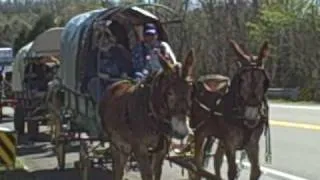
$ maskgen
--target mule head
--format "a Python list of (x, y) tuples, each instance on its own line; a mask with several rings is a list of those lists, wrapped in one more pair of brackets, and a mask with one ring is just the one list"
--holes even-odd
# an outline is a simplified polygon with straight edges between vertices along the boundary
[(165, 104), (166, 116), (171, 128), (172, 135), (176, 138), (183, 138), (189, 134), (190, 130), (188, 123), (191, 105), (192, 79), (192, 72), (195, 60), (194, 55), (194, 51), (190, 50), (182, 65), (178, 64), (172, 64), (167, 61), (160, 61), (163, 68), (162, 77), (162, 83), (160, 88), (161, 90), (161, 97), (157, 97), (163, 99), (163, 104)]
[(264, 42), (262, 46), (258, 55), (254, 55), (248, 51), (244, 51), (234, 40), (230, 40), (231, 47), (233, 48), (239, 59), (238, 62), (240, 62), (240, 68), (238, 72), (234, 78), (231, 85), (233, 87), (233, 91), (237, 94), (238, 102), (240, 106), (244, 107), (244, 115), (246, 119), (251, 120), (256, 119), (259, 115), (261, 107), (263, 103), (264, 96), (269, 86), (269, 79), (263, 67), (263, 63), (265, 58), (269, 55), (269, 50), (268, 41)]

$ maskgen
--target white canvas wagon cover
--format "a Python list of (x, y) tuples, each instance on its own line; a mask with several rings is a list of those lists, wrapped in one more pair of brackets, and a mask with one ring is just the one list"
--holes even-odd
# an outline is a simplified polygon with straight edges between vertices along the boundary
[[(129, 8), (121, 7), (114, 7), (107, 9), (100, 9), (87, 12), (78, 15), (72, 18), (66, 25), (61, 37), (61, 56), (62, 62), (60, 67), (61, 73), (61, 77), (63, 85), (68, 88), (74, 90), (79, 91), (80, 86), (79, 81), (79, 76), (81, 75), (79, 71), (81, 64), (85, 61), (90, 61), (89, 65), (84, 68), (86, 68), (96, 72), (94, 66), (96, 59), (93, 59), (97, 54), (92, 47), (93, 42), (92, 38), (95, 32), (93, 27), (95, 22), (97, 22), (102, 19), (110, 19), (114, 18), (125, 19), (136, 21), (133, 23), (155, 22), (158, 27), (160, 32), (159, 39), (164, 39), (162, 40), (167, 41), (167, 35), (160, 23), (159, 18), (148, 11), (138, 7), (134, 6)], [(125, 36), (129, 36), (126, 33)]]
[(18, 92), (24, 91), (23, 90), (23, 86), (24, 72), (26, 64), (28, 60), (35, 57), (50, 56), (60, 56), (60, 39), (61, 33), (64, 29), (60, 27), (54, 27), (56, 28), (51, 28), (37, 36), (34, 41), (30, 42), (26, 45), (21, 48), (16, 55), (13, 61), (12, 68), (12, 87), (13, 91)]
[(51, 28), (37, 36), (33, 42), (33, 43), (30, 49), (30, 53), (34, 53), (35, 56), (60, 56), (60, 40), (61, 34), (64, 28), (60, 27), (54, 27), (56, 28)]

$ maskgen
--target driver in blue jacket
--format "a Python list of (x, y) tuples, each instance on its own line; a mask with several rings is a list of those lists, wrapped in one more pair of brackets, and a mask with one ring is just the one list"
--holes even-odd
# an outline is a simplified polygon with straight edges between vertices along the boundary
[[(133, 49), (132, 51), (133, 63), (133, 78), (137, 80), (141, 80), (143, 79), (149, 74), (162, 69), (162, 67), (160, 63), (161, 58), (160, 60), (159, 54), (161, 49), (163, 49), (162, 45), (163, 42), (159, 41), (158, 38), (158, 30), (156, 26), (152, 23), (148, 23), (144, 25), (143, 36), (143, 41), (139, 42)], [(164, 57), (167, 57), (167, 55), (164, 51)], [(170, 48), (168, 45), (167, 46)]]

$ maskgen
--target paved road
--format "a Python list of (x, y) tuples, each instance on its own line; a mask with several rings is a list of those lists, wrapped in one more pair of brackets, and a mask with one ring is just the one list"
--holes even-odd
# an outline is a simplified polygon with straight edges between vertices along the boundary
[[(310, 106), (312, 107), (278, 104), (273, 104), (271, 107), (272, 140), (273, 160), (272, 165), (265, 164), (263, 159), (264, 151), (264, 137), (261, 141), (261, 161), (265, 173), (261, 179), (266, 180), (318, 180), (320, 176), (320, 162), (320, 145), (319, 141), (320, 137), (320, 120), (316, 119), (320, 116), (320, 106)], [(56, 165), (55, 159), (48, 145), (44, 144), (38, 143), (36, 148), (31, 151), (37, 150), (39, 152), (35, 154), (22, 155), (21, 157), (29, 169), (29, 170), (34, 171), (46, 169), (53, 169)], [(187, 177), (181, 177), (181, 169), (176, 166), (174, 168), (170, 168), (167, 161), (164, 166), (164, 171), (163, 179), (187, 179)], [(67, 166), (71, 167), (74, 160), (78, 158), (76, 153), (69, 153), (67, 159)], [(241, 173), (240, 180), (248, 179), (248, 169), (244, 169)], [(129, 173), (130, 180), (138, 179), (139, 175), (136, 173)], [(26, 151), (32, 147), (24, 146), (24, 151)], [(6, 123), (5, 126), (13, 126), (9, 123)]]
[(319, 121), (320, 115), (320, 105), (307, 105), (309, 106), (303, 105), (298, 105), (278, 104), (271, 104), (271, 119), (299, 123), (307, 123), (311, 124), (318, 125), (320, 126), (320, 119)]

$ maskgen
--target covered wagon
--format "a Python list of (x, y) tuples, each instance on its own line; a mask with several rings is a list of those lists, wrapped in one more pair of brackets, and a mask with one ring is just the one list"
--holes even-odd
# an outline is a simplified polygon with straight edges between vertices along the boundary
[[(98, 135), (99, 130), (96, 129), (97, 125), (95, 114), (94, 107), (90, 101), (86, 87), (91, 77), (98, 77), (102, 80), (112, 78), (112, 75), (101, 72), (101, 66), (111, 61), (108, 57), (109, 50), (114, 46), (122, 46), (125, 50), (120, 52), (130, 56), (123, 56), (125, 62), (129, 67), (131, 64), (131, 53), (132, 47), (142, 39), (143, 24), (150, 22), (155, 23), (159, 31), (159, 38), (161, 41), (168, 42), (168, 36), (162, 23), (170, 23), (167, 21), (163, 21), (158, 17), (150, 12), (137, 6), (130, 6), (128, 7), (114, 7), (107, 9), (101, 9), (87, 12), (76, 16), (67, 23), (61, 37), (61, 58), (62, 60), (60, 77), (62, 86), (65, 92), (65, 105), (70, 108), (79, 115), (76, 119), (78, 126), (82, 127), (91, 134)], [(170, 52), (173, 60), (176, 61), (173, 52)], [(96, 87), (97, 90), (101, 87)]]
[[(15, 127), (19, 134), (24, 134), (24, 122), (26, 121), (29, 123), (28, 128), (28, 133), (36, 135), (38, 131), (38, 123), (46, 119), (42, 113), (38, 114), (45, 106), (44, 101), (47, 91), (46, 87), (48, 82), (53, 79), (56, 71), (56, 67), (60, 65), (59, 57), (60, 59), (60, 38), (63, 28), (59, 27), (55, 27), (47, 30), (36, 37), (34, 41), (28, 43), (19, 50), (14, 59), (12, 67), (12, 89), (15, 94), (15, 100), (17, 101), (17, 105), (15, 108), (15, 118), (14, 116)], [(41, 82), (36, 80), (38, 77), (45, 78)]]
[[(97, 104), (89, 94), (87, 89), (88, 83), (92, 78), (99, 78), (100, 83), (94, 88), (98, 91), (105, 88), (102, 83), (107, 80), (117, 80), (129, 78), (126, 74), (121, 78), (114, 78), (111, 74), (107, 74), (103, 72), (101, 67), (111, 61), (109, 54), (112, 47), (121, 47), (121, 61), (129, 67), (132, 66), (131, 59), (131, 53), (132, 49), (143, 37), (143, 26), (147, 23), (152, 23), (156, 25), (158, 30), (158, 39), (164, 42), (170, 41), (164, 26), (172, 23), (176, 24), (180, 22), (179, 17), (169, 8), (163, 5), (147, 4), (138, 4), (140, 5), (114, 7), (107, 9), (100, 9), (87, 12), (78, 15), (72, 18), (66, 25), (61, 36), (61, 62), (59, 78), (60, 78), (60, 88), (63, 93), (63, 105), (56, 112), (61, 115), (59, 128), (57, 128), (56, 147), (59, 168), (64, 168), (65, 160), (65, 142), (69, 142), (73, 140), (101, 140), (105, 137), (100, 126), (100, 121), (97, 115)], [(76, 137), (69, 137), (72, 133), (81, 134), (84, 131), (88, 136), (84, 138), (80, 136)], [(171, 49), (166, 49), (172, 61), (176, 62), (175, 56)], [(86, 148), (82, 148), (80, 155), (80, 160), (82, 156)]]

